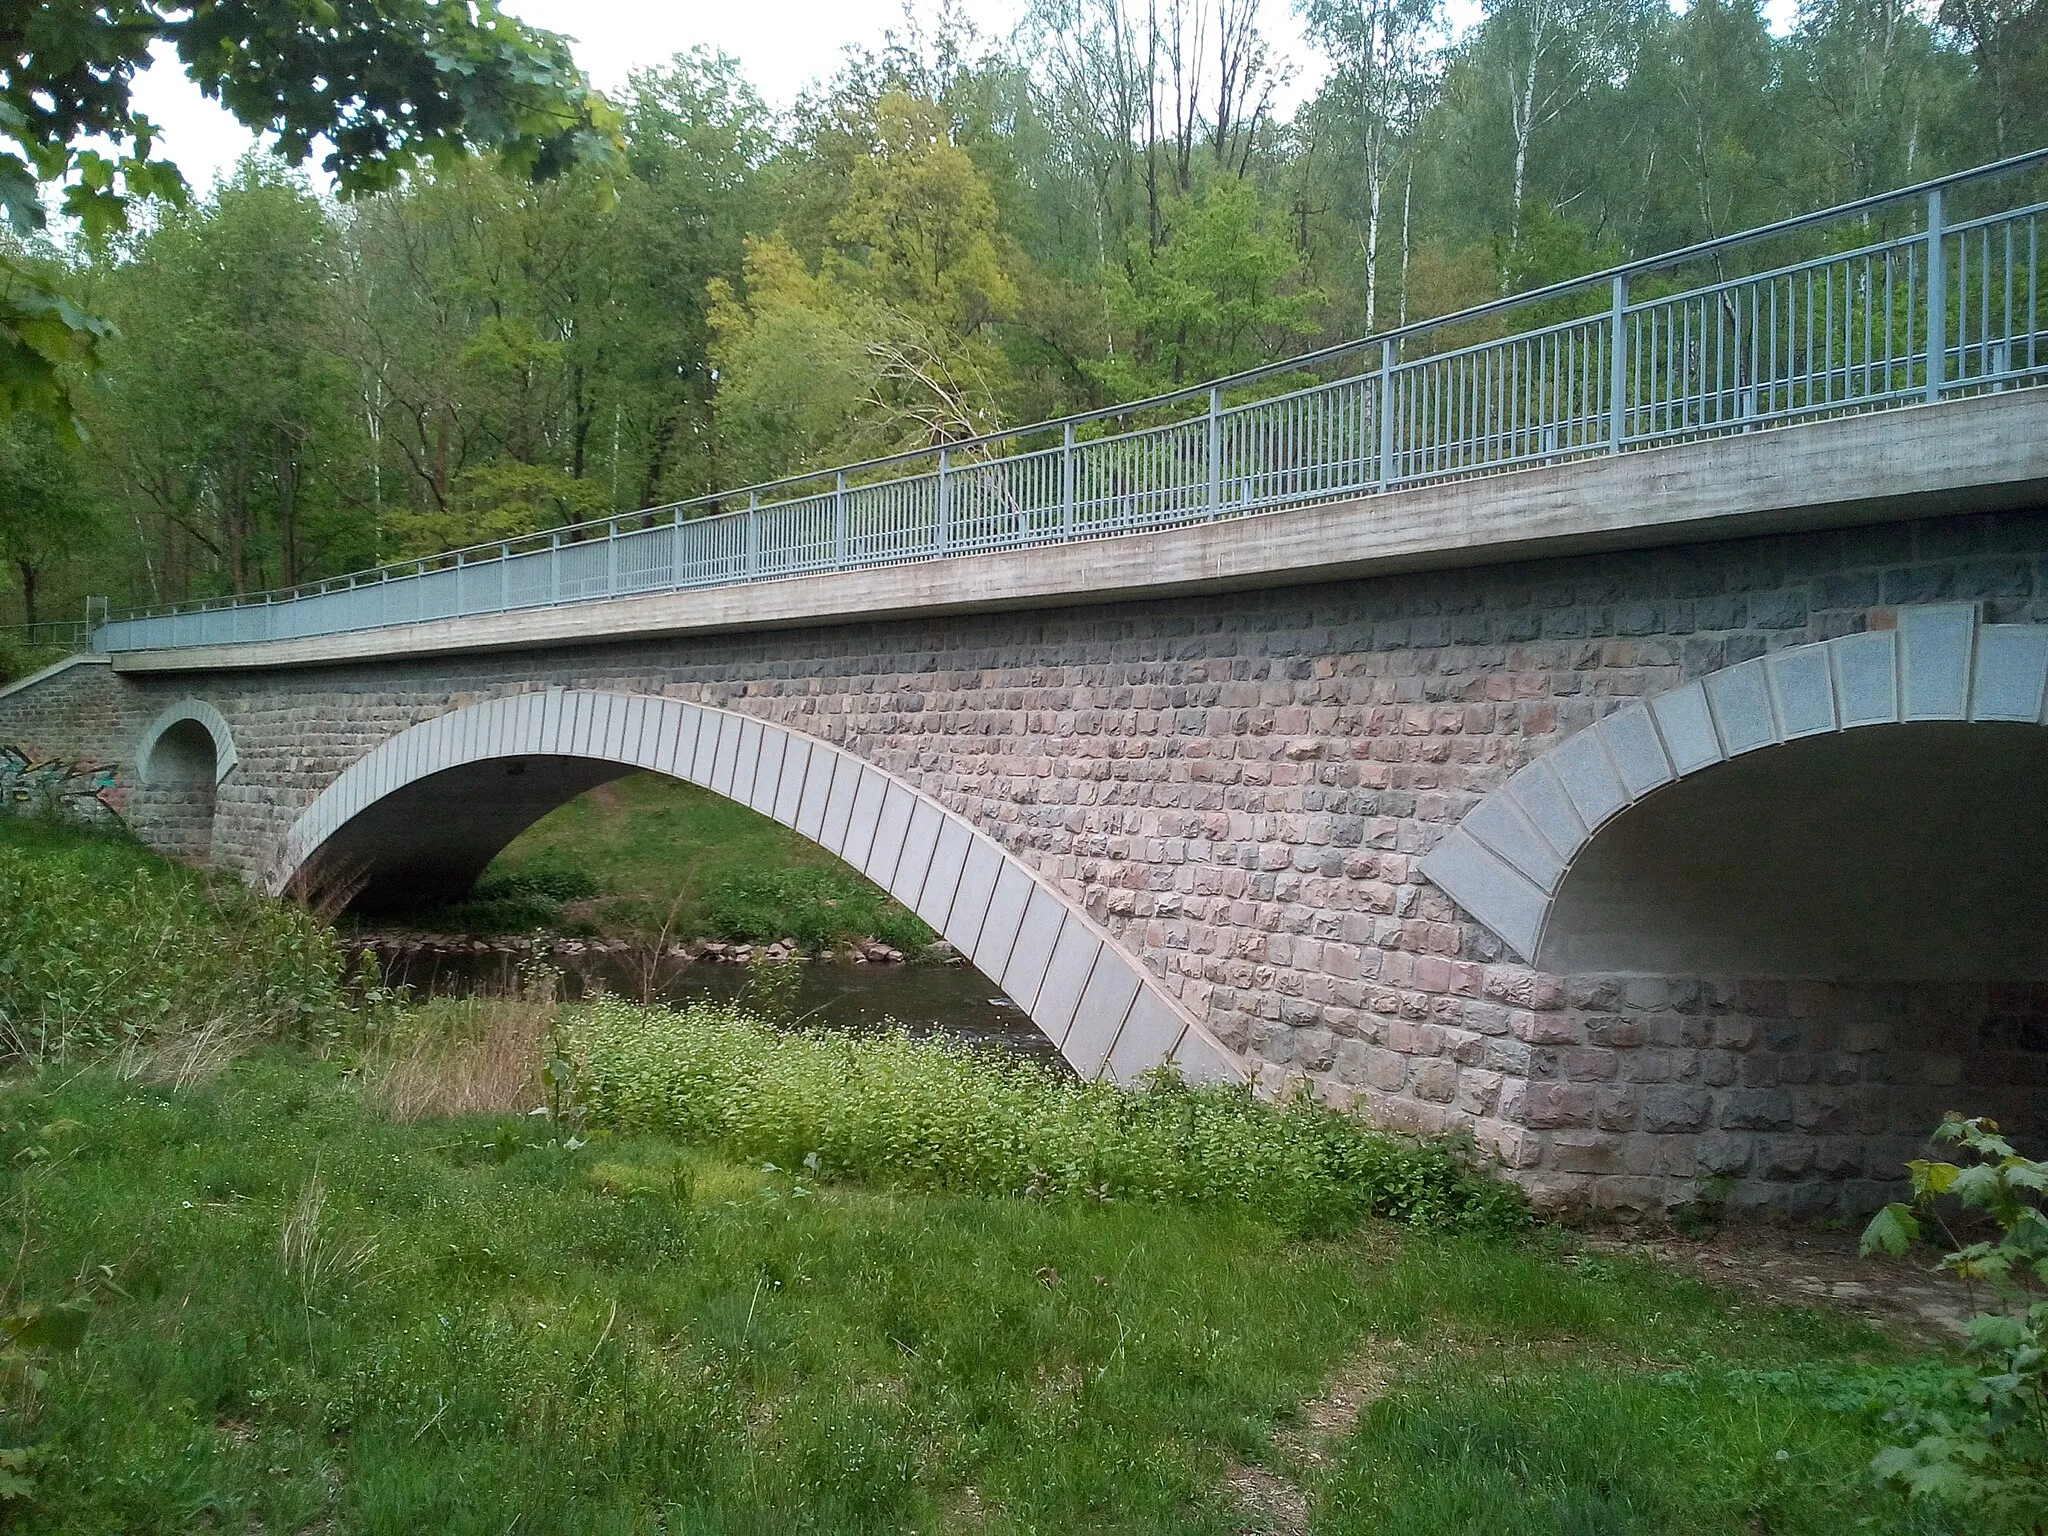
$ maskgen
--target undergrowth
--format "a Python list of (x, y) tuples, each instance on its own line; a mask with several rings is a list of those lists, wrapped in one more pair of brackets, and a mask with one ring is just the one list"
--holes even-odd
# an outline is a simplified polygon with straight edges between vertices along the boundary
[(57, 1059), (199, 1031), (289, 1039), (312, 1039), (339, 1028), (345, 1014), (343, 965), (328, 928), (295, 907), (265, 899), (229, 877), (209, 878), (174, 868), (123, 836), (49, 827), (30, 819), (0, 818), (0, 1045), (29, 1060)]
[(1372, 1131), (1355, 1119), (1305, 1099), (1280, 1107), (1259, 1103), (1241, 1088), (1192, 1088), (1164, 1075), (1140, 1092), (1073, 1079), (1039, 1065), (900, 1033), (871, 1037), (778, 1031), (731, 1008), (704, 1006), (678, 1011), (601, 1000), (576, 1014), (570, 1028), (578, 1100), (593, 1122), (631, 1133), (657, 1132), (738, 1155), (893, 1186), (983, 1194), (1228, 1204), (1249, 1208), (1297, 1232), (1331, 1232), (1375, 1215), (1446, 1230), (1512, 1231), (1528, 1223), (1527, 1205), (1518, 1189), (1475, 1170), (1454, 1151)]

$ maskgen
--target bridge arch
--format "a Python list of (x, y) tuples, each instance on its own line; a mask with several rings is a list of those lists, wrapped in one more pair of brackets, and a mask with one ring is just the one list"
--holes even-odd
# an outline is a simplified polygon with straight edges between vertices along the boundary
[(291, 826), (268, 884), (277, 892), (319, 865), (354, 871), (366, 898), (447, 894), (465, 889), (502, 846), (538, 816), (598, 783), (643, 769), (686, 780), (766, 814), (842, 858), (915, 912), (1018, 1003), (1082, 1076), (1127, 1082), (1168, 1063), (1192, 1081), (1239, 1081), (1245, 1074), (1234, 1056), (1182, 1011), (1156, 980), (1059, 891), (965, 821), (905, 781), (816, 738), (734, 712), (647, 695), (550, 688), (457, 708), (390, 738), (340, 774)]
[[(1749, 660), (1612, 714), (1531, 762), (1475, 805), (1423, 860), (1423, 872), (1522, 958), (1549, 971), (2030, 980), (2048, 977), (2048, 935), (2025, 915), (2048, 909), (2048, 731), (2048, 625), (1983, 623), (1974, 603), (1901, 608), (1896, 629), (1855, 633)], [(1959, 888), (1973, 888), (2020, 921), (1988, 924)]]
[(164, 709), (141, 734), (134, 756), (138, 780), (134, 812), (149, 827), (152, 842), (172, 856), (197, 864), (210, 863), (218, 787), (239, 764), (228, 720), (211, 703), (189, 697)]

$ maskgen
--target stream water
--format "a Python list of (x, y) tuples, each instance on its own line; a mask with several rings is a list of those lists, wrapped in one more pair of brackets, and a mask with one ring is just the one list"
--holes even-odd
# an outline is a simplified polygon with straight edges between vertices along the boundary
[[(798, 974), (790, 1006), (801, 1025), (866, 1033), (901, 1025), (915, 1035), (939, 1036), (1057, 1063), (1057, 1051), (1017, 1005), (979, 972), (964, 964), (855, 963), (844, 959), (792, 961)], [(606, 990), (628, 998), (676, 1004), (739, 999), (751, 974), (746, 965), (651, 956), (647, 951), (586, 950), (551, 953), (548, 961), (563, 972), (563, 988), (572, 1000)], [(525, 953), (456, 942), (427, 944), (373, 938), (359, 943), (377, 956), (387, 983), (407, 985), (419, 996), (505, 995), (517, 989)]]

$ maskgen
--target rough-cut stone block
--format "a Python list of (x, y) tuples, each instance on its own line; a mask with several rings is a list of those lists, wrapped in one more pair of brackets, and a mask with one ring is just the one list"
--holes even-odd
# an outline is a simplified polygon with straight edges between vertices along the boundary
[(1064, 907), (1046, 886), (1034, 882), (1014, 943), (997, 977), (1005, 993), (1035, 1018), (1038, 993), (1068, 914)]
[(1640, 704), (1625, 708), (1606, 718), (1597, 728), (1605, 738), (1609, 754), (1630, 796), (1638, 800), (1653, 790), (1672, 781), (1676, 775), (1648, 709)]
[(1847, 728), (1896, 722), (1899, 717), (1896, 631), (1883, 630), (1844, 635), (1826, 643), (1833, 667), (1840, 726)]
[(1898, 616), (1902, 702), (1902, 720), (1957, 720), (1967, 718), (1977, 616), (1975, 604), (1929, 604), (1900, 609)]
[(1484, 798), (1462, 821), (1459, 828), (1479, 841), (1547, 892), (1554, 892), (1564, 873), (1565, 864), (1510, 797), (1497, 793)]
[(1540, 758), (1516, 774), (1508, 783), (1507, 790), (1530, 821), (1564, 860), (1568, 861), (1584, 843), (1589, 831), (1549, 760)]
[(658, 767), (664, 773), (679, 779), (688, 779), (696, 747), (697, 736), (705, 717), (703, 711), (692, 705), (683, 705), (679, 707), (673, 740)]
[(1628, 804), (1628, 794), (1605, 750), (1601, 733), (1590, 729), (1579, 732), (1549, 755), (1578, 815), (1588, 829), (1596, 829)]
[(1722, 760), (1725, 755), (1702, 684), (1694, 682), (1653, 699), (1650, 706), (1676, 772), (1682, 776)]
[(757, 776), (764, 732), (760, 722), (749, 719), (742, 723), (734, 764), (732, 780), (725, 792), (735, 801), (744, 805), (751, 805), (754, 782)]
[(1833, 731), (1837, 725), (1829, 652), (1824, 644), (1810, 644), (1774, 653), (1766, 659), (1766, 670), (1771, 687), (1781, 737), (1786, 741)]
[(979, 965), (981, 958), (981, 940), (986, 920), (1005, 861), (999, 849), (987, 839), (970, 833), (957, 890), (942, 921), (926, 918), (963, 954)]
[(1545, 893), (1470, 837), (1454, 829), (1423, 861), (1423, 871), (1469, 912), (1528, 960), (1535, 955), (1546, 907)]
[(1973, 720), (2039, 723), (2043, 718), (2044, 691), (2048, 691), (2048, 625), (2000, 625), (1984, 625), (1978, 628), (1971, 708)]
[(848, 825), (841, 846), (834, 851), (856, 868), (864, 868), (879, 826), (882, 807), (890, 785), (885, 776), (870, 768), (864, 768), (850, 808)]
[(789, 741), (788, 733), (769, 726), (763, 730), (759, 753), (759, 761), (747, 803), (757, 812), (771, 814), (777, 798)]
[[(1106, 1067), (1106, 1075), (1120, 1084), (1131, 1085), (1144, 1073), (1169, 1061), (1186, 1025), (1177, 1012), (1156, 993), (1148, 989), (1138, 992), (1116, 1037)], [(1088, 1013), (1088, 1002), (1084, 999), (1083, 1016)]]
[(1080, 1000), (1104, 948), (1101, 938), (1078, 916), (1067, 912), (1030, 1010), (1033, 1018), (1045, 1034), (1062, 1048), (1063, 1053), (1084, 1077), (1094, 1076), (1110, 1048), (1111, 1034), (1101, 1035), (1093, 1061), (1083, 1062), (1068, 1048), (1076, 1043), (1068, 1037)]
[(733, 716), (721, 711), (705, 711), (703, 724), (699, 734), (687, 777), (693, 782), (706, 787), (710, 787), (719, 752), (721, 739), (736, 722)]
[(916, 799), (910, 790), (900, 783), (889, 783), (878, 815), (876, 830), (870, 850), (858, 866), (871, 880), (886, 890), (892, 887), (901, 857)]
[(1243, 1083), (1245, 1079), (1244, 1069), (1239, 1061), (1214, 1042), (1192, 1029), (1184, 1032), (1174, 1049), (1171, 1062), (1190, 1085)]
[(856, 795), (865, 776), (864, 766), (851, 757), (841, 754), (832, 781), (817, 840), (828, 851), (838, 854), (845, 848)]
[(836, 777), (842, 772), (853, 771), (844, 755), (822, 744), (813, 743), (794, 825), (799, 833), (823, 845), (823, 830)]
[(1013, 862), (999, 859), (999, 867), (983, 920), (970, 957), (974, 965), (986, 975), (999, 979), (1009, 962), (1028, 903), (1038, 887), (1025, 871)]
[(802, 803), (812, 762), (812, 742), (807, 738), (794, 734), (786, 734), (786, 743), (774, 801), (768, 812), (774, 819), (786, 825), (795, 826)]
[(944, 814), (934, 802), (918, 799), (914, 806), (908, 830), (903, 841), (902, 854), (885, 887), (895, 898), (914, 911), (918, 906), (927, 874), (930, 869)]
[(1773, 744), (1778, 739), (1762, 660), (1754, 660), (1710, 674), (1705, 683), (1721, 739), (1730, 758)]
[[(941, 816), (936, 842), (915, 908), (919, 917), (936, 932), (945, 936), (949, 917), (958, 893), (973, 835), (966, 824), (950, 816)], [(956, 941), (948, 940), (964, 952), (966, 947)]]

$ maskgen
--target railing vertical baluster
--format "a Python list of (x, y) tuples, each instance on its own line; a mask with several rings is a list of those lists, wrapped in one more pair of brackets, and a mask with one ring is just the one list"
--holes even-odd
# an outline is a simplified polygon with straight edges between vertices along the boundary
[(1207, 423), (1207, 448), (1208, 514), (1211, 519), (1219, 518), (1222, 508), (1222, 483), (1221, 396), (1220, 388), (1212, 387), (1209, 392)]
[(1061, 461), (1061, 537), (1071, 539), (1074, 533), (1076, 518), (1076, 493), (1074, 456), (1075, 430), (1072, 421), (1064, 422)]
[(1390, 338), (1382, 341), (1378, 399), (1378, 418), (1379, 431), (1377, 483), (1384, 489), (1393, 483), (1395, 442), (1393, 381), (1395, 342)]
[(834, 505), (834, 567), (842, 571), (849, 567), (849, 530), (846, 475), (843, 470), (835, 474)]
[(1930, 404), (1940, 401), (1945, 379), (1947, 341), (1946, 268), (1942, 190), (1937, 187), (1928, 194), (1927, 224), (1927, 290), (1926, 322), (1927, 340), (1926, 399)]

